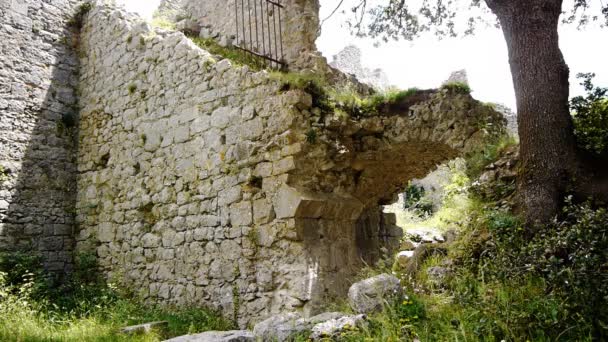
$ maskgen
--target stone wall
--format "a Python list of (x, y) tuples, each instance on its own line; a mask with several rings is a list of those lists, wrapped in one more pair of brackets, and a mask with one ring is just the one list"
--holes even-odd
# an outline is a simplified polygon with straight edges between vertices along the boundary
[(241, 324), (273, 313), (301, 308), (309, 301), (314, 287), (314, 270), (305, 254), (303, 242), (296, 236), (294, 216), (276, 214), (273, 205), (281, 185), (287, 182), (289, 172), (295, 168), (293, 155), (301, 152), (303, 146), (291, 128), (302, 114), (296, 105), (308, 97), (300, 91), (280, 92), (281, 83), (271, 80), (266, 72), (252, 73), (246, 68), (233, 68), (228, 60), (217, 61), (180, 33), (154, 30), (137, 18), (108, 6), (96, 6), (90, 14), (81, 34), (81, 112), (78, 166), (78, 242), (80, 250), (95, 250), (102, 268), (108, 275), (137, 290), (142, 297), (152, 302), (207, 305), (221, 309), (228, 316), (235, 316)]
[(69, 0), (35, 1), (31, 0), (0, 0), (0, 124), (0, 251), (35, 251), (42, 254), (47, 269), (61, 272), (70, 270), (76, 187), (75, 142), (74, 128), (77, 118), (75, 86), (77, 82), (78, 60), (73, 48), (77, 41), (74, 29), (69, 25), (79, 1)]
[(136, 17), (109, 6), (97, 5), (88, 16), (81, 36), (80, 121), (79, 137), (77, 218), (80, 229), (77, 236), (79, 250), (95, 251), (104, 274), (132, 289), (149, 302), (204, 305), (217, 308), (243, 326), (282, 311), (302, 310), (306, 314), (318, 313), (332, 299), (344, 294), (364, 262), (373, 263), (381, 256), (380, 248), (394, 246), (402, 232), (394, 226), (394, 216), (380, 214), (380, 205), (390, 202), (410, 179), (423, 176), (438, 163), (471, 149), (486, 138), (484, 122), (500, 122), (499, 115), (468, 96), (439, 92), (422, 92), (415, 103), (398, 105), (398, 112), (382, 113), (375, 117), (345, 118), (315, 108), (313, 97), (302, 90), (292, 89), (264, 71), (255, 73), (244, 67), (235, 67), (227, 60), (217, 60), (180, 33), (153, 29)]
[[(312, 68), (323, 62), (317, 52), (315, 43), (319, 33), (319, 0), (283, 0), (277, 2), (284, 6), (280, 19), (283, 27), (282, 38), (284, 53), (284, 59), (292, 69)], [(201, 28), (201, 37), (206, 38), (214, 38), (225, 43), (235, 40), (237, 35), (236, 28), (235, 1), (217, 0), (180, 0), (182, 9), (181, 18), (189, 18), (196, 23), (194, 27)], [(279, 20), (277, 13), (267, 10), (266, 1), (250, 1), (250, 6), (245, 8), (245, 12), (239, 14), (239, 21), (245, 20), (245, 32), (239, 32), (240, 37), (237, 43), (241, 43), (244, 35), (247, 39), (247, 44), (243, 43), (242, 46), (248, 45), (250, 34), (253, 41), (259, 43), (259, 49), (252, 48), (262, 55), (263, 39), (261, 33), (264, 26), (267, 46), (269, 37), (268, 28), (269, 24), (272, 32), (270, 36), (274, 42), (274, 33), (277, 29), (277, 36), (280, 37), (278, 24)], [(161, 9), (175, 8), (177, 2), (173, 0), (162, 0)], [(256, 27), (256, 14), (259, 19), (257, 24), (259, 35), (256, 40), (255, 29), (249, 32), (249, 20), (251, 16), (252, 28)], [(250, 8), (250, 13), (247, 12), (246, 8)], [(239, 11), (243, 10), (239, 4)], [(193, 27), (191, 24), (184, 27)], [(277, 50), (280, 45), (277, 41)]]
[(362, 65), (362, 53), (359, 47), (352, 45), (348, 45), (337, 54), (333, 56), (330, 66), (339, 70), (344, 73), (354, 75), (359, 81), (370, 85), (379, 91), (386, 91), (390, 85), (387, 74), (381, 69), (374, 69), (372, 70)]
[(373, 117), (349, 117), (315, 107), (318, 101), (302, 89), (292, 89), (280, 79), (264, 71), (255, 73), (201, 50), (181, 33), (150, 29), (140, 18), (99, 1), (86, 16), (80, 35), (72, 18), (78, 1), (46, 1), (0, 1), (2, 49), (0, 147), (0, 249), (32, 249), (42, 252), (48, 269), (69, 271), (74, 239), (79, 251), (96, 253), (102, 273), (152, 303), (205, 305), (217, 308), (243, 326), (280, 312), (298, 310), (310, 315), (319, 312), (333, 299), (344, 294), (364, 262), (373, 263), (382, 255), (382, 248), (392, 249), (401, 235), (393, 216), (380, 213), (381, 206), (391, 202), (411, 178), (420, 178), (440, 162), (471, 150), (487, 138), (487, 132), (502, 125), (497, 113), (468, 96), (428, 90)]
[(370, 118), (340, 118), (315, 108), (312, 96), (299, 89), (291, 89), (265, 72), (252, 73), (247, 67), (233, 67), (228, 60), (216, 60), (180, 33), (151, 29), (139, 19), (114, 8), (96, 5), (83, 28), (81, 46), (81, 112), (78, 160), (78, 248), (96, 252), (103, 271), (150, 302), (205, 305), (217, 308), (243, 326), (282, 311), (302, 310), (307, 314), (317, 313), (331, 299), (344, 294), (363, 262), (376, 262), (382, 247), (393, 247), (401, 232), (394, 225), (394, 216), (383, 216), (379, 210), (413, 178), (422, 176), (438, 163), (470, 149), (485, 137), (482, 122), (496, 121), (496, 113), (465, 95), (429, 92), (414, 105)]

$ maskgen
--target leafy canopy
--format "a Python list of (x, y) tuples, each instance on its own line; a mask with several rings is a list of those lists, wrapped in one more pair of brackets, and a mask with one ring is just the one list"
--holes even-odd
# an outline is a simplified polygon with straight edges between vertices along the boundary
[[(485, 2), (497, 0), (417, 0), (413, 1), (399, 0), (357, 0), (350, 9), (353, 15), (348, 23), (352, 31), (359, 36), (367, 36), (373, 38), (378, 38), (386, 42), (390, 39), (399, 39), (412, 40), (424, 33), (430, 32), (441, 38), (446, 36), (453, 37), (473, 34), (477, 25), (482, 24), (499, 26), (495, 18), (492, 23), (489, 9)], [(563, 23), (578, 23), (579, 27), (592, 22), (600, 22), (602, 26), (608, 26), (608, 3), (601, 0), (574, 0), (565, 5)]]
[(575, 129), (575, 134), (580, 146), (589, 151), (599, 155), (604, 155), (608, 154), (608, 88), (597, 87), (593, 85), (592, 81), (595, 76), (596, 75), (592, 73), (577, 74), (577, 77), (583, 80), (582, 84), (586, 92), (586, 96), (578, 96), (573, 98), (570, 103)]

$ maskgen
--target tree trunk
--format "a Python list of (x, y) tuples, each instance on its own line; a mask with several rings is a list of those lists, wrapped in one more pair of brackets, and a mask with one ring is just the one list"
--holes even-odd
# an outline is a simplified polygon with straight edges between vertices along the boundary
[(576, 147), (571, 117), (569, 111), (569, 71), (559, 47), (558, 24), (562, 6), (562, 0), (486, 0), (490, 8), (499, 18), (508, 47), (510, 64), (517, 102), (520, 143), (521, 167), (519, 181), (519, 190), (522, 197), (525, 217), (530, 228), (550, 221), (558, 211), (566, 191), (578, 170)]

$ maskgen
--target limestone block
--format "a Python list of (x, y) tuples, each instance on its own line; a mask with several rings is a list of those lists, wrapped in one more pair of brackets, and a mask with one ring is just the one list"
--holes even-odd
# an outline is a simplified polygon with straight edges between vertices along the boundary
[(401, 295), (402, 289), (399, 279), (389, 274), (382, 274), (377, 276), (355, 283), (349, 288), (348, 296), (350, 305), (357, 313), (369, 313), (379, 311), (381, 311), (385, 301), (392, 297)]
[(270, 201), (264, 198), (265, 199), (261, 199), (253, 201), (253, 219), (256, 224), (263, 224), (271, 222), (275, 217), (274, 209)]
[(281, 342), (289, 340), (293, 336), (308, 329), (311, 326), (307, 322), (301, 319), (301, 315), (297, 313), (287, 313), (271, 317), (255, 325), (253, 332), (255, 338), (264, 341), (274, 341)]
[(273, 175), (278, 175), (289, 172), (290, 171), (295, 169), (296, 167), (294, 158), (291, 156), (284, 158), (274, 163), (273, 164)]
[(115, 228), (113, 224), (109, 222), (103, 222), (98, 225), (98, 233), (97, 231), (98, 238), (100, 242), (110, 242), (114, 241), (115, 233)]
[(260, 163), (256, 165), (254, 172), (254, 176), (259, 177), (264, 177), (262, 178), (268, 177), (272, 175), (272, 170), (273, 164), (269, 162), (263, 162), (265, 163)]
[(240, 108), (224, 107), (220, 107), (214, 111), (211, 115), (210, 122), (212, 127), (223, 129), (227, 127), (237, 115), (240, 116)]
[(233, 226), (246, 226), (251, 225), (253, 221), (252, 212), (252, 206), (251, 202), (247, 201), (242, 201), (244, 202), (237, 203), (230, 206), (230, 220)]
[(280, 219), (295, 217), (298, 209), (302, 201), (302, 195), (294, 188), (284, 185), (279, 190), (275, 196), (273, 201), (276, 217)]
[(354, 328), (365, 328), (367, 325), (366, 316), (362, 314), (358, 315), (346, 316), (329, 320), (316, 324), (313, 328), (309, 338), (314, 341), (321, 340), (325, 340), (339, 337), (342, 332), (350, 330)]
[(148, 248), (155, 248), (160, 246), (160, 242), (161, 240), (157, 235), (150, 233), (148, 233), (144, 235), (142, 239), (143, 247)]
[(223, 206), (229, 205), (242, 199), (242, 191), (240, 186), (235, 186), (228, 189), (219, 192), (218, 195), (218, 205)]
[(236, 330), (232, 331), (210, 331), (198, 334), (181, 336), (164, 341), (166, 342), (247, 342), (251, 342), (255, 341), (254, 336), (252, 332), (247, 330)]

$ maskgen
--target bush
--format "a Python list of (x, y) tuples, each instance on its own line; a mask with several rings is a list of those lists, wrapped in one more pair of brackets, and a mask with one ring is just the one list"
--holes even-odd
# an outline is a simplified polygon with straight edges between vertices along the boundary
[(583, 80), (582, 84), (587, 92), (586, 96), (579, 96), (572, 99), (570, 105), (575, 128), (575, 132), (579, 145), (586, 150), (599, 155), (604, 155), (608, 154), (608, 88), (595, 87), (592, 83), (595, 74), (578, 74), (577, 77)]
[(531, 238), (518, 219), (506, 212), (500, 212), (490, 208), (481, 223), (487, 228), (491, 237), (479, 252), (468, 254), (478, 256), (468, 268), (502, 284), (511, 284), (520, 279), (535, 279), (542, 283), (543, 295), (552, 300), (553, 305), (558, 305), (554, 310), (559, 319), (547, 325), (540, 321), (528, 324), (530, 329), (547, 331), (546, 336), (554, 338), (560, 333), (564, 337), (590, 334), (601, 340), (608, 338), (608, 313), (605, 309), (608, 303), (608, 214), (605, 208), (594, 208), (591, 203), (573, 204), (569, 200), (561, 218)]
[(403, 194), (404, 197), (403, 210), (410, 210), (416, 215), (420, 217), (425, 217), (433, 213), (433, 203), (429, 199), (425, 197), (425, 191), (424, 187), (420, 186), (410, 183)]
[(483, 149), (474, 152), (467, 156), (466, 160), (467, 166), (467, 173), (472, 179), (479, 177), (482, 173), (485, 167), (496, 161), (500, 156), (503, 151), (512, 146), (516, 146), (518, 142), (516, 138), (508, 135), (503, 135), (495, 141), (483, 147)]
[(452, 82), (444, 84), (441, 88), (442, 90), (446, 90), (451, 93), (456, 94), (462, 94), (466, 95), (470, 94), (472, 90), (468, 84), (460, 82)]

